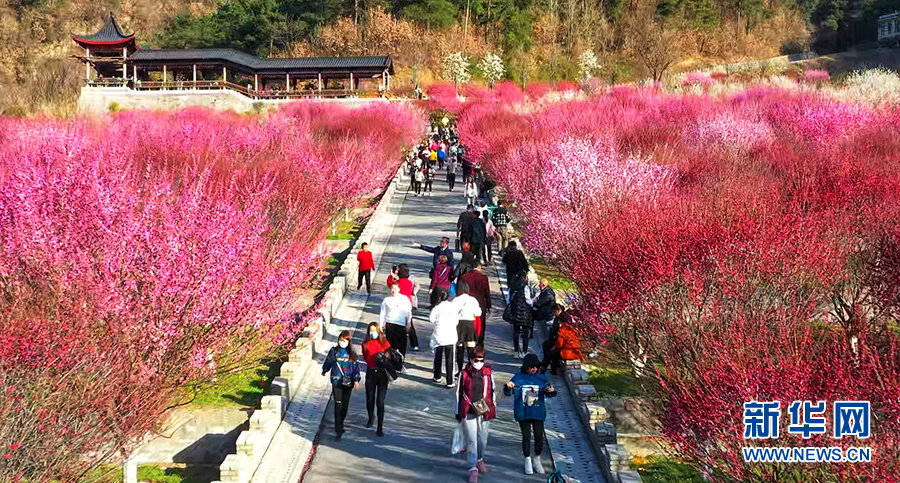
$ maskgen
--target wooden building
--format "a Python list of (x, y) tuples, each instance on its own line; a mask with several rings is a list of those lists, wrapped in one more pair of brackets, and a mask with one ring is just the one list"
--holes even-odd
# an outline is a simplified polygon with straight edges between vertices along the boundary
[(394, 69), (391, 56), (308, 58), (262, 58), (228, 48), (180, 49), (142, 49), (136, 44), (134, 34), (125, 34), (114, 16), (111, 12), (98, 32), (89, 35), (73, 34), (72, 39), (84, 50), (83, 55), (74, 56), (86, 64), (85, 76), (89, 85), (129, 86), (135, 89), (197, 89), (226, 88), (236, 90), (252, 97), (282, 97), (286, 95), (333, 94), (352, 93), (362, 90), (383, 92), (389, 90)]

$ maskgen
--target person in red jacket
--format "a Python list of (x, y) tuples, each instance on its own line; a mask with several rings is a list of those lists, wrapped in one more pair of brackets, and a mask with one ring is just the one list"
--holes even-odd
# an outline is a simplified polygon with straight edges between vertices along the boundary
[(360, 290), (364, 278), (365, 280), (367, 291), (371, 295), (371, 273), (375, 270), (375, 265), (372, 252), (368, 250), (368, 243), (361, 243), (361, 249), (357, 255), (357, 260), (359, 264), (358, 269), (358, 283), (357, 290)]
[(469, 288), (469, 294), (477, 300), (482, 311), (480, 318), (480, 324), (477, 324), (477, 346), (484, 347), (487, 320), (492, 307), (491, 301), (490, 280), (482, 271), (482, 264), (478, 263), (474, 270), (468, 272), (459, 277), (458, 282), (462, 282), (467, 284)]
[(366, 428), (370, 428), (374, 425), (376, 405), (378, 418), (376, 436), (383, 436), (384, 405), (388, 383), (388, 375), (385, 369), (378, 364), (377, 359), (378, 354), (385, 352), (391, 347), (377, 322), (373, 322), (368, 325), (365, 339), (362, 345), (362, 352), (367, 366), (365, 379), (366, 401), (368, 416)]
[[(412, 279), (408, 265), (404, 263), (398, 266), (398, 274), (399, 278), (396, 283), (400, 288), (400, 294), (407, 296), (411, 303), (414, 314), (417, 308), (417, 293), (419, 290), (419, 284)], [(418, 351), (419, 347), (418, 338), (414, 324), (410, 321), (410, 327), (408, 331), (409, 342), (411, 351)]]

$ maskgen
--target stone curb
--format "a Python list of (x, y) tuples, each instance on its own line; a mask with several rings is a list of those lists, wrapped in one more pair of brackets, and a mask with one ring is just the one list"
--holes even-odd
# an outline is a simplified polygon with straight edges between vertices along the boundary
[[(288, 411), (295, 390), (306, 377), (316, 377), (319, 364), (316, 355), (323, 337), (351, 286), (350, 280), (358, 266), (356, 254), (362, 241), (371, 241), (375, 233), (383, 229), (393, 227), (394, 220), (387, 215), (387, 209), (397, 191), (402, 174), (402, 168), (390, 182), (374, 212), (356, 243), (330, 284), (317, 312), (318, 316), (307, 324), (288, 356), (288, 361), (282, 364), (279, 376), (273, 379), (271, 394), (263, 397), (260, 409), (254, 410), (250, 417), (250, 428), (240, 433), (237, 440), (236, 453), (227, 455), (220, 467), (220, 478), (215, 483), (248, 483), (257, 471), (264, 455), (268, 449), (279, 426)], [(380, 264), (381, 254), (377, 254), (376, 267)]]

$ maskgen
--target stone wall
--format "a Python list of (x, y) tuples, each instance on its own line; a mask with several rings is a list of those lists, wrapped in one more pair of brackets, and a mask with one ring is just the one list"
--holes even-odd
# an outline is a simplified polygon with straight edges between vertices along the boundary
[[(120, 110), (144, 109), (159, 110), (167, 110), (195, 106), (224, 110), (231, 110), (241, 113), (253, 111), (255, 105), (273, 107), (296, 101), (295, 99), (281, 100), (255, 100), (231, 90), (176, 90), (154, 91), (138, 91), (125, 87), (100, 87), (84, 86), (81, 91), (78, 107), (80, 113), (99, 114), (109, 112), (110, 107), (114, 102)], [(349, 98), (347, 99), (316, 99), (322, 102), (336, 102), (354, 104), (361, 104), (375, 102), (389, 102), (382, 98)]]

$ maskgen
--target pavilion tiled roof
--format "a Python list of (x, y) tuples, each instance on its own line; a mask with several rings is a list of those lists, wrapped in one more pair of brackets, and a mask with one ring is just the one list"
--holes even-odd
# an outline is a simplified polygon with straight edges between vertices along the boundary
[(77, 41), (84, 43), (91, 44), (109, 45), (129, 42), (134, 40), (134, 34), (124, 34), (122, 29), (113, 13), (110, 13), (105, 20), (104, 25), (96, 33), (88, 35), (78, 34), (72, 34), (72, 38)]
[(386, 70), (393, 73), (392, 60), (390, 56), (346, 57), (269, 58), (262, 58), (228, 48), (206, 48), (204, 49), (145, 49), (136, 51), (128, 58), (133, 62), (201, 62), (205, 61), (228, 62), (256, 71), (267, 70), (298, 70), (345, 71), (361, 69)]

